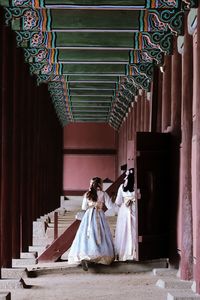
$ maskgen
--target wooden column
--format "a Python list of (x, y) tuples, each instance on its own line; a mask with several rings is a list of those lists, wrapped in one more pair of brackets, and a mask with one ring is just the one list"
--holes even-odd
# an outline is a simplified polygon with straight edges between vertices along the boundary
[(162, 99), (162, 132), (166, 131), (171, 122), (171, 56), (167, 55), (166, 54), (164, 61), (164, 67), (163, 80)]
[(172, 152), (173, 154), (171, 160), (172, 167), (171, 182), (171, 194), (173, 198), (171, 202), (170, 217), (170, 253), (169, 257), (170, 261), (170, 265), (178, 268), (179, 262), (179, 257), (177, 251), (178, 246), (177, 243), (177, 219), (178, 211), (179, 191), (179, 186), (178, 184), (180, 176), (180, 153), (181, 131), (181, 99), (182, 91), (181, 93), (182, 69), (182, 56), (178, 53), (177, 46), (177, 39), (174, 39), (174, 49), (172, 59), (172, 63), (171, 96), (171, 124), (170, 131), (172, 136), (171, 143)]
[(136, 123), (137, 121), (136, 126), (136, 131), (139, 132), (140, 130), (141, 113), (141, 97), (139, 94), (137, 97), (137, 119)]
[(171, 84), (171, 130), (172, 134), (176, 136), (180, 139), (181, 129), (181, 80), (182, 80), (181, 76), (182, 72), (182, 65), (181, 67), (182, 59), (181, 54), (178, 53), (177, 46), (177, 41), (175, 38), (174, 43), (174, 52), (172, 58), (172, 63)]
[(197, 85), (195, 86), (196, 92), (196, 135), (197, 139), (196, 148), (196, 196), (197, 194), (196, 209), (195, 214), (196, 222), (195, 226), (196, 230), (196, 241), (195, 245), (196, 249), (195, 248), (196, 256), (196, 262), (194, 272), (194, 277), (196, 284), (196, 290), (200, 295), (200, 197), (199, 199), (200, 191), (200, 83), (200, 30), (200, 8), (198, 8), (197, 23), (197, 46), (196, 44), (197, 50), (196, 48), (197, 57), (196, 55), (197, 60), (196, 79)]
[(144, 97), (144, 131), (147, 132), (149, 131), (149, 100), (147, 98), (147, 92), (145, 92)]
[(136, 122), (137, 116), (136, 112), (137, 114), (137, 110), (136, 106), (137, 104), (134, 99), (132, 114), (132, 120), (133, 118), (132, 125), (132, 131), (133, 135), (132, 137), (133, 141), (135, 139), (136, 127)]
[(140, 124), (140, 131), (144, 131), (144, 124), (145, 120), (144, 116), (145, 108), (145, 92), (143, 89), (141, 92), (141, 109)]
[(128, 138), (127, 136), (128, 140), (131, 140), (132, 138), (132, 107), (129, 107), (128, 120), (127, 118), (128, 125), (127, 123), (128, 129), (127, 127), (128, 133)]
[(1, 201), (1, 225), (0, 223), (1, 231), (1, 267), (11, 267), (12, 263), (12, 232), (11, 203), (12, 169), (11, 159), (12, 155), (12, 101), (12, 83), (9, 87), (12, 77), (11, 78), (12, 70), (12, 41), (10, 33), (9, 28), (5, 26), (2, 26), (2, 54), (3, 58), (2, 65), (2, 82), (1, 97), (2, 101), (1, 120), (1, 138), (2, 136), (1, 147), (1, 193), (0, 197)]
[(153, 132), (160, 132), (161, 130), (162, 110), (162, 87), (163, 75), (160, 71), (158, 67), (154, 67), (154, 76), (153, 81), (151, 87), (151, 95), (150, 110), (149, 115), (150, 113), (150, 131)]
[(134, 118), (133, 122), (134, 134), (137, 132), (137, 109), (138, 111), (137, 106), (137, 97), (139, 96), (135, 96), (134, 105), (133, 107), (134, 111)]
[[(0, 91), (2, 91), (2, 78), (3, 72), (2, 68), (3, 60), (3, 53), (2, 49), (3, 39), (3, 29), (2, 31), (3, 25), (3, 7), (0, 6), (0, 43)], [(0, 224), (1, 224), (1, 220), (2, 210), (1, 205), (2, 207), (1, 190), (1, 182), (0, 185)], [(2, 92), (0, 92), (0, 116), (2, 116)], [(2, 143), (2, 125), (0, 121), (0, 146)], [(0, 171), (1, 169), (1, 156), (2, 158), (1, 149), (1, 145), (0, 148)], [(0, 243), (2, 239), (2, 233), (1, 226), (0, 227)], [(0, 267), (2, 266), (1, 253), (1, 248), (0, 251)], [(0, 279), (1, 277), (1, 271), (0, 272)], [(1, 270), (1, 267), (0, 269)]]
[[(23, 85), (22, 78), (19, 73), (18, 67), (19, 61), (19, 53), (23, 50), (15, 47), (17, 46), (13, 44), (13, 67), (12, 71), (13, 75), (13, 81), (12, 79), (13, 89), (12, 97), (13, 103), (13, 124), (12, 157), (12, 189), (11, 187), (12, 195), (12, 224), (13, 222), (12, 231), (12, 258), (20, 258), (20, 176), (19, 178), (20, 169), (20, 121), (19, 123), (20, 117), (20, 89)], [(15, 35), (13, 31), (13, 38), (15, 41)]]
[(191, 151), (192, 129), (192, 108), (193, 86), (193, 43), (192, 36), (189, 35), (187, 29), (187, 18), (185, 21), (184, 50), (183, 55), (182, 89), (182, 140), (181, 163), (181, 181), (182, 185), (181, 196), (181, 209), (182, 213), (181, 220), (182, 218), (181, 235), (182, 235), (181, 240), (181, 279), (188, 280), (192, 279), (193, 273), (193, 243), (192, 220), (192, 208), (191, 185)]
[(20, 108), (20, 115), (21, 113), (20, 126), (21, 130), (20, 131), (21, 135), (20, 136), (20, 175), (19, 173), (20, 179), (20, 201), (21, 201), (20, 205), (21, 211), (20, 210), (21, 222), (21, 251), (25, 253), (28, 249), (28, 233), (29, 223), (28, 225), (29, 220), (27, 216), (28, 212), (28, 207), (27, 203), (29, 199), (27, 198), (28, 192), (28, 163), (27, 154), (28, 156), (27, 147), (27, 140), (28, 132), (27, 127), (28, 129), (27, 120), (27, 110), (28, 96), (27, 94), (29, 82), (29, 78), (28, 65), (21, 63), (21, 71), (22, 69), (21, 76), (23, 77), (23, 81), (26, 82), (21, 90), (20, 97), (21, 95)]
[(123, 123), (124, 128), (123, 135), (124, 151), (124, 158), (123, 158), (126, 165), (127, 161), (127, 117), (125, 117), (124, 124)]
[(34, 140), (32, 129), (33, 125), (32, 124), (32, 119), (34, 95), (34, 89), (37, 88), (36, 85), (36, 81), (35, 81), (33, 76), (30, 76), (30, 74), (28, 74), (27, 87), (27, 95), (26, 100), (27, 104), (26, 119), (26, 150), (26, 154), (27, 162), (26, 160), (27, 172), (27, 179), (26, 186), (27, 184), (26, 193), (26, 197), (27, 205), (26, 203), (27, 210), (26, 214), (27, 224), (27, 244), (30, 245), (32, 244), (32, 220), (33, 222), (32, 215), (32, 152), (33, 138)]

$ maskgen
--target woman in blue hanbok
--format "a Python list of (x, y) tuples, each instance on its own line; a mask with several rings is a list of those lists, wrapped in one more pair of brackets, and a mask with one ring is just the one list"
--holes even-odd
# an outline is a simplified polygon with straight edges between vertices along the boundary
[(68, 257), (68, 264), (77, 264), (81, 263), (84, 270), (88, 269), (87, 262), (93, 262), (107, 265), (114, 261), (114, 247), (113, 240), (109, 225), (106, 219), (104, 210), (113, 208), (113, 204), (110, 198), (107, 193), (102, 190), (102, 181), (100, 177), (96, 177), (91, 180), (90, 185), (90, 189), (85, 193), (82, 204), (82, 208), (85, 212), (76, 235), (69, 252)]

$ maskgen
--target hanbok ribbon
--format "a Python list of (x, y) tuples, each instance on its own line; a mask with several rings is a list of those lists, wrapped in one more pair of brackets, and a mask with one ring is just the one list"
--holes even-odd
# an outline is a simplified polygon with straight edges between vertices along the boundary
[[(88, 199), (88, 204), (89, 208), (92, 208), (96, 209), (96, 215), (95, 213), (96, 218), (97, 228), (97, 244), (101, 244), (101, 235), (100, 228), (99, 215), (99, 211), (102, 210), (103, 206), (103, 203), (101, 202), (97, 202), (96, 200), (96, 202), (89, 200)], [(91, 223), (92, 217), (94, 210), (91, 210), (90, 213), (88, 224), (87, 232), (87, 236), (89, 239), (91, 227)]]
[(133, 196), (128, 196), (124, 197), (124, 202), (127, 207), (128, 207), (135, 202), (135, 197)]

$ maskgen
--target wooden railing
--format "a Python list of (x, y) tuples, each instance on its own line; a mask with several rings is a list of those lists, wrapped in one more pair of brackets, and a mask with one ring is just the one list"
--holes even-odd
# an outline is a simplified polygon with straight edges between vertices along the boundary
[(124, 173), (122, 174), (121, 174), (115, 182), (106, 189), (106, 191), (111, 198), (112, 198), (112, 199), (114, 203), (116, 197), (119, 186), (121, 185), (124, 179), (125, 175), (125, 173)]

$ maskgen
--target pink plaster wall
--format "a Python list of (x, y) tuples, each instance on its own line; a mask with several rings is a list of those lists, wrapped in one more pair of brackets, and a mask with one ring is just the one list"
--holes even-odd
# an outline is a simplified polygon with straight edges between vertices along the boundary
[[(98, 176), (103, 179), (108, 178), (115, 182), (116, 176), (117, 163), (116, 154), (106, 154), (106, 151), (111, 150), (115, 150), (117, 153), (117, 132), (107, 124), (99, 123), (74, 123), (67, 125), (64, 129), (64, 148), (63, 171), (63, 191), (80, 191), (88, 189), (89, 181), (92, 177)], [(87, 150), (94, 151), (95, 154), (87, 154)], [(84, 149), (86, 153), (77, 153)], [(104, 152), (99, 154), (95, 152), (96, 150)], [(75, 150), (76, 154), (72, 152)]]
[(97, 176), (103, 178), (101, 179), (109, 178), (113, 181), (115, 181), (115, 156), (108, 156), (102, 155), (104, 156), (88, 155), (64, 155), (64, 167), (63, 190), (87, 190), (89, 185), (89, 180), (93, 177)]
[(109, 148), (115, 149), (116, 147), (116, 133), (113, 128), (111, 128), (108, 124), (100, 123), (71, 123), (64, 128), (64, 149), (72, 149), (76, 148), (81, 149), (87, 148), (88, 149), (103, 149), (101, 148), (107, 149), (111, 149)]

